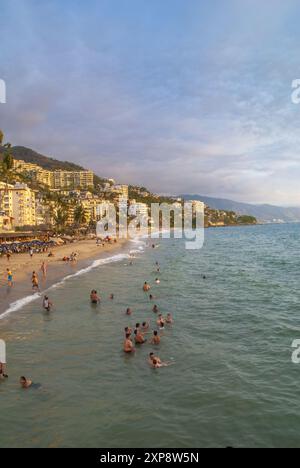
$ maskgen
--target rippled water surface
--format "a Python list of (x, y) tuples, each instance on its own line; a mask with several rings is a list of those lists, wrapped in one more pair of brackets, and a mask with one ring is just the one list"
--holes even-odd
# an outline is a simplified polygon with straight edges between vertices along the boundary
[[(9, 380), (0, 384), (0, 447), (107, 447), (300, 446), (300, 365), (291, 364), (292, 341), (300, 338), (300, 311), (299, 304), (300, 260), (299, 255), (300, 225), (285, 226), (263, 226), (227, 229), (207, 230), (204, 249), (197, 251), (186, 251), (181, 240), (161, 240), (158, 249), (145, 248), (137, 254), (132, 267), (124, 256), (69, 279), (50, 291), (56, 309), (49, 315), (42, 313), (39, 299), (0, 319), (0, 337), (7, 341)], [(147, 344), (132, 357), (124, 356), (122, 350), (123, 328), (149, 318), (155, 327), (155, 319), (149, 299), (141, 290), (145, 280), (152, 284), (156, 302), (164, 313), (173, 312), (175, 325), (167, 330), (157, 351), (161, 358), (175, 361), (173, 366), (158, 370), (151, 369), (147, 364), (147, 355), (153, 348)], [(41, 389), (19, 390), (18, 381), (19, 375), (26, 375), (42, 385)], [(104, 303), (98, 308), (91, 307), (88, 298), (90, 290), (95, 287), (102, 293)], [(161, 263), (161, 285), (155, 286), (155, 260)], [(124, 313), (128, 306), (133, 308), (133, 316), (128, 319)], [(143, 244), (131, 244), (130, 249), (138, 249)], [(109, 293), (115, 293), (115, 301), (109, 301)]]

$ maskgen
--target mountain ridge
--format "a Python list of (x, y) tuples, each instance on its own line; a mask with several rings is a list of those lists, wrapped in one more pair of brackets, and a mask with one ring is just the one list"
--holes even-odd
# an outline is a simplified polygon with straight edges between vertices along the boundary
[(186, 200), (191, 199), (196, 200), (200, 200), (212, 208), (215, 209), (230, 211), (234, 211), (241, 215), (248, 215), (255, 216), (260, 222), (269, 223), (287, 223), (300, 222), (300, 207), (282, 207), (274, 205), (266, 204), (257, 205), (248, 203), (238, 202), (233, 200), (227, 199), (210, 197), (196, 194), (184, 194), (179, 196)]

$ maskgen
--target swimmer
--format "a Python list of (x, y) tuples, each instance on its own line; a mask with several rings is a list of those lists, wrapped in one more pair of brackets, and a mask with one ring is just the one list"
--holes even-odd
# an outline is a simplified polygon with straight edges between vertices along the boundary
[(160, 281), (157, 277), (155, 281), (156, 284), (160, 284)]
[(132, 309), (131, 308), (127, 308), (126, 313), (126, 315), (130, 316), (131, 314), (132, 316)]
[(141, 333), (137, 328), (134, 332), (135, 336), (135, 342), (138, 346), (139, 345), (145, 344), (147, 340), (145, 338), (143, 333)]
[(124, 348), (123, 348), (125, 353), (131, 353), (135, 352), (135, 348), (134, 347), (131, 339), (131, 335), (129, 334), (127, 334), (124, 343)]
[(143, 322), (142, 327), (143, 332), (147, 332), (148, 331), (150, 327), (150, 323), (148, 322)]
[(45, 296), (43, 300), (43, 307), (46, 311), (50, 312), (51, 311), (51, 307), (53, 307), (53, 303), (49, 300), (48, 296)]
[(148, 363), (152, 366), (154, 358), (158, 363), (161, 363), (161, 361), (159, 357), (154, 355), (154, 354), (152, 351), (149, 355)]
[(20, 378), (20, 384), (22, 388), (27, 389), (31, 387), (33, 383), (32, 381), (23, 376), (21, 377)]
[(125, 336), (129, 335), (130, 337), (132, 333), (132, 328), (129, 327), (125, 327)]
[(92, 290), (90, 296), (90, 300), (92, 304), (96, 304), (100, 303), (101, 300), (96, 290)]
[(159, 309), (157, 305), (154, 305), (153, 310), (154, 313), (158, 313), (159, 311)]
[(111, 294), (110, 296), (110, 300), (114, 300), (114, 294)]
[(154, 298), (152, 294), (150, 294), (149, 297), (149, 298), (151, 302)]
[(157, 322), (157, 324), (160, 328), (164, 328), (165, 320), (162, 315), (163, 314), (159, 314), (158, 318), (156, 324)]
[(135, 329), (134, 332), (137, 331), (141, 330), (140, 329), (140, 323), (136, 323)]
[(174, 322), (172, 315), (169, 313), (167, 314), (166, 323), (169, 324), (173, 324)]
[(167, 362), (159, 362), (158, 360), (154, 358), (152, 361), (152, 367), (154, 368), (158, 368), (167, 367), (175, 363)]
[(159, 336), (157, 331), (154, 331), (153, 334), (153, 336), (150, 342), (150, 344), (155, 345), (159, 345), (161, 341), (161, 337)]
[(150, 286), (147, 282), (145, 282), (143, 288), (144, 292), (146, 292), (150, 291), (151, 287)]
[(6, 365), (4, 363), (0, 362), (0, 379), (7, 379), (8, 377), (8, 375), (6, 373)]

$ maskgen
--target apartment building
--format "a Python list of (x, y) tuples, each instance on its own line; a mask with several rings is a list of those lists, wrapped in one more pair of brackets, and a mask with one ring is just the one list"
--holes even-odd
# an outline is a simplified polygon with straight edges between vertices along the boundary
[(86, 189), (90, 187), (94, 187), (94, 175), (92, 171), (72, 171), (56, 170), (54, 171), (46, 170), (36, 164), (27, 163), (22, 160), (14, 160), (14, 169), (16, 172), (23, 173), (25, 172), (31, 174), (33, 179), (53, 189)]
[(148, 216), (149, 214), (149, 209), (147, 204), (143, 203), (138, 203), (133, 200), (132, 200), (129, 207), (128, 214), (131, 216), (135, 216), (139, 217), (144, 216)]
[(13, 169), (17, 172), (21, 173), (26, 172), (33, 172), (42, 169), (41, 167), (36, 164), (26, 162), (22, 160), (14, 160), (13, 163)]
[(92, 171), (53, 171), (53, 188), (58, 189), (69, 188), (74, 190), (79, 188), (86, 189), (94, 186), (94, 175)]
[(26, 184), (16, 183), (14, 187), (11, 189), (12, 195), (12, 211), (13, 223), (14, 227), (29, 226), (36, 225), (36, 213), (35, 192), (30, 189)]

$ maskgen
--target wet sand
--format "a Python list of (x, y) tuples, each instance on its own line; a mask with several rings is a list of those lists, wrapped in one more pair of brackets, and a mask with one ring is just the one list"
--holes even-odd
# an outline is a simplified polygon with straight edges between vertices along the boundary
[[(20, 299), (33, 293), (31, 279), (33, 270), (38, 273), (41, 292), (45, 290), (58, 281), (69, 275), (73, 274), (82, 269), (90, 265), (92, 261), (122, 252), (128, 242), (125, 240), (120, 240), (116, 243), (110, 244), (105, 244), (105, 246), (97, 246), (95, 240), (83, 240), (74, 243), (56, 247), (52, 250), (55, 256), (48, 259), (48, 253), (34, 254), (32, 259), (28, 253), (12, 255), (9, 263), (5, 257), (0, 259), (0, 315), (8, 308), (10, 304)], [(65, 256), (69, 257), (73, 251), (78, 253), (78, 262), (63, 262), (62, 259)], [(7, 282), (7, 276), (6, 271), (9, 267), (13, 274), (14, 287), (8, 287)], [(43, 261), (47, 262), (47, 274), (44, 278), (41, 267)]]

